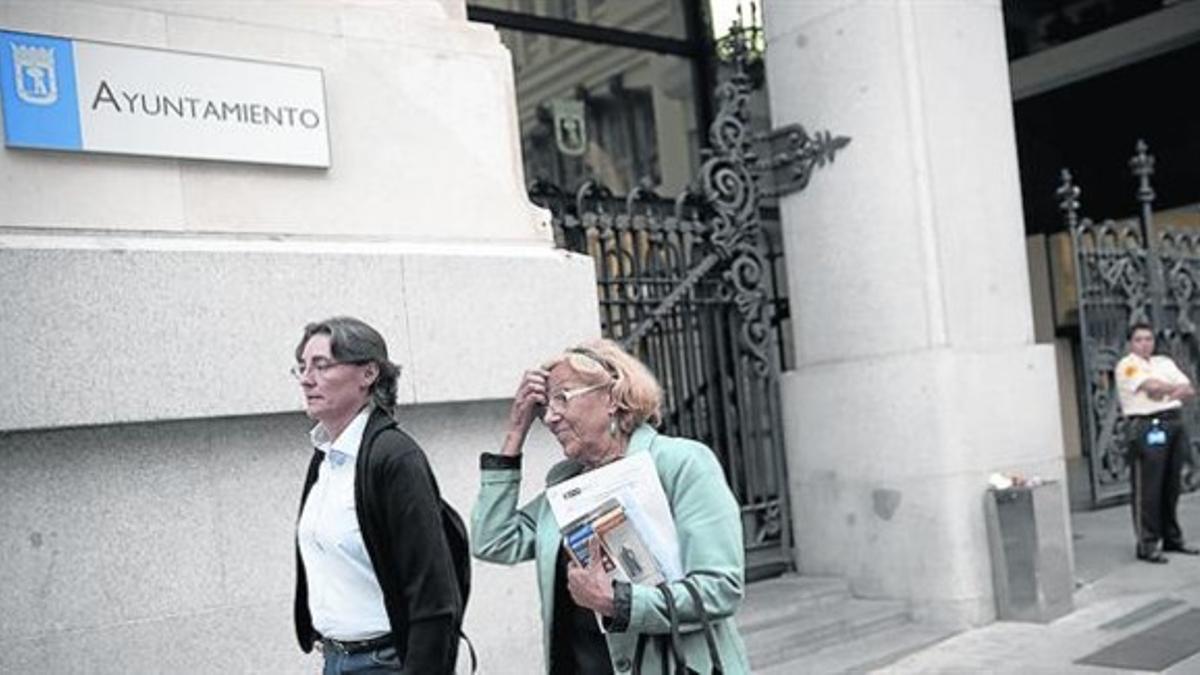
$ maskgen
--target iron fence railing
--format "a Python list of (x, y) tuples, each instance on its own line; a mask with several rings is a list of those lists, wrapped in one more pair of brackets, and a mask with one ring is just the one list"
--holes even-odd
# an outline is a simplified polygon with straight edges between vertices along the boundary
[[(1129, 470), (1125, 450), (1125, 425), (1120, 413), (1113, 370), (1126, 351), (1126, 333), (1130, 324), (1148, 322), (1155, 327), (1158, 351), (1169, 355), (1195, 383), (1200, 357), (1200, 333), (1194, 319), (1200, 309), (1200, 232), (1156, 223), (1154, 212), (1155, 195), (1151, 181), (1155, 161), (1144, 141), (1139, 141), (1129, 165), (1137, 183), (1138, 216), (1132, 219), (1095, 221), (1080, 216), (1082, 190), (1075, 184), (1070, 172), (1064, 169), (1057, 195), (1073, 245), (1077, 291), (1081, 361), (1079, 378), (1085, 454), (1088, 458), (1093, 503), (1098, 505), (1125, 500), (1130, 495)], [(1200, 435), (1195, 433), (1184, 477), (1185, 489), (1195, 489), (1200, 482), (1196, 459)], [(1194, 402), (1183, 409), (1188, 428), (1199, 431), (1200, 409)]]

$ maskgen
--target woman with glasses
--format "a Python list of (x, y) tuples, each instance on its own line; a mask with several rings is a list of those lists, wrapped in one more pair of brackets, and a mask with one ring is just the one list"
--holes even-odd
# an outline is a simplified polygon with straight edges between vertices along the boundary
[(463, 606), (450, 552), (441, 525), (441, 504), (438, 487), (422, 449), (393, 420), (400, 367), (389, 360), (385, 341), (377, 331), (358, 319), (338, 317), (307, 325), (296, 351), (292, 372), (299, 381), (308, 416), (317, 422), (310, 434), (314, 450), (303, 489), (297, 531), (297, 576), (294, 616), (299, 645), (307, 653), (316, 645), (324, 655), (324, 675), (359, 673), (453, 673)]
[[(704, 631), (695, 629), (703, 610), (714, 625), (715, 646), (726, 674), (750, 672), (733, 616), (743, 595), (744, 554), (740, 511), (713, 452), (699, 442), (659, 434), (652, 426), (660, 422), (661, 388), (647, 368), (611, 341), (599, 340), (572, 348), (523, 375), (510, 410), (507, 432), (499, 453), (481, 457), (482, 485), (471, 523), (476, 558), (507, 565), (536, 558), (543, 622), (544, 652), (548, 673), (585, 675), (626, 672), (640, 665), (644, 672), (663, 672), (665, 653), (657, 647), (671, 627), (667, 596), (655, 587), (610, 580), (602, 564), (578, 565), (569, 554), (543, 492), (519, 507), (522, 449), (533, 422), (539, 419), (557, 439), (566, 458), (551, 469), (545, 481), (549, 486), (630, 455), (649, 452), (665, 491), (677, 529), (683, 573), (696, 586), (704, 607), (699, 610), (683, 583), (671, 582), (674, 612), (685, 629), (681, 641), (687, 665), (699, 673), (710, 672), (712, 664)], [(591, 561), (600, 560), (593, 543)]]

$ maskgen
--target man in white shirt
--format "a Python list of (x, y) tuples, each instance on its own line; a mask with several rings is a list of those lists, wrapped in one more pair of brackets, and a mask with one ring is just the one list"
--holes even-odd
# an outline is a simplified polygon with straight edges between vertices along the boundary
[(1177, 504), (1180, 492), (1180, 477), (1183, 461), (1189, 451), (1190, 443), (1180, 412), (1184, 402), (1194, 397), (1196, 393), (1189, 379), (1168, 356), (1154, 355), (1155, 338), (1153, 328), (1145, 323), (1135, 323), (1128, 331), (1129, 353), (1118, 362), (1114, 373), (1122, 412), (1127, 421), (1125, 435), (1128, 442), (1132, 489), (1131, 501), (1136, 535), (1138, 559), (1153, 563), (1167, 563), (1163, 551), (1194, 555), (1200, 554), (1200, 550), (1186, 544), (1177, 518)]

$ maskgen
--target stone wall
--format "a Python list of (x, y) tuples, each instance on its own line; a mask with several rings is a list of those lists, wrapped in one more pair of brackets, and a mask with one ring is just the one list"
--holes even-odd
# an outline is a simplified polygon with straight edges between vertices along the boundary
[[(403, 422), (425, 446), (447, 497), (467, 516), (478, 482), (478, 454), (500, 444), (507, 404), (522, 371), (566, 345), (600, 333), (592, 261), (554, 250), (546, 214), (525, 199), (509, 56), (492, 27), (468, 23), (460, 0), (424, 0), (300, 2), (131, 0), (0, 0), (0, 29), (318, 67), (324, 71), (332, 156), (329, 170), (103, 155), (0, 149), (0, 341), (7, 370), (0, 382), (0, 609), (0, 672), (316, 672), (318, 660), (300, 655), (292, 634), (293, 536), (299, 492), (310, 451), (297, 385), (287, 374), (304, 323), (336, 314), (353, 314), (379, 327), (404, 370), (400, 385)], [(532, 570), (478, 565), (466, 626), (489, 672), (536, 672), (541, 666), (541, 629)], [(554, 441), (539, 430), (533, 437), (528, 475), (537, 476), (560, 454)]]
[[(22, 432), (0, 433), (0, 539), (2, 543), (0, 596), (0, 672), (13, 673), (254, 673), (319, 672), (319, 657), (301, 654), (293, 633), (294, 527), (301, 487), (311, 450), (306, 437), (311, 423), (301, 414), (280, 414)], [(541, 670), (541, 628), (533, 566), (507, 568), (477, 562), (465, 628), (489, 673), (533, 673)], [(508, 405), (501, 401), (405, 407), (399, 414), (402, 424), (425, 448), (447, 499), (467, 518), (477, 490), (479, 452), (496, 450), (502, 438)], [(560, 451), (553, 438), (539, 428), (531, 436), (526, 463), (529, 496)]]

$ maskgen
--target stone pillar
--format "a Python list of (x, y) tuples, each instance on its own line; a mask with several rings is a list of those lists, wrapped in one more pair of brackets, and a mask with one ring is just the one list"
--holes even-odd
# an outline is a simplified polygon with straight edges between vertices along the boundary
[(767, 68), (774, 125), (796, 124), (853, 138), (832, 165), (819, 170), (806, 190), (781, 201), (797, 365), (783, 377), (784, 415), (799, 566), (803, 573), (844, 575), (858, 596), (910, 599), (916, 616), (965, 624), (985, 623), (995, 618), (984, 515), (985, 479), (993, 471), (1015, 471), (1061, 481), (1064, 471), (1053, 347), (1035, 344), (1000, 0), (811, 1), (766, 3)]

